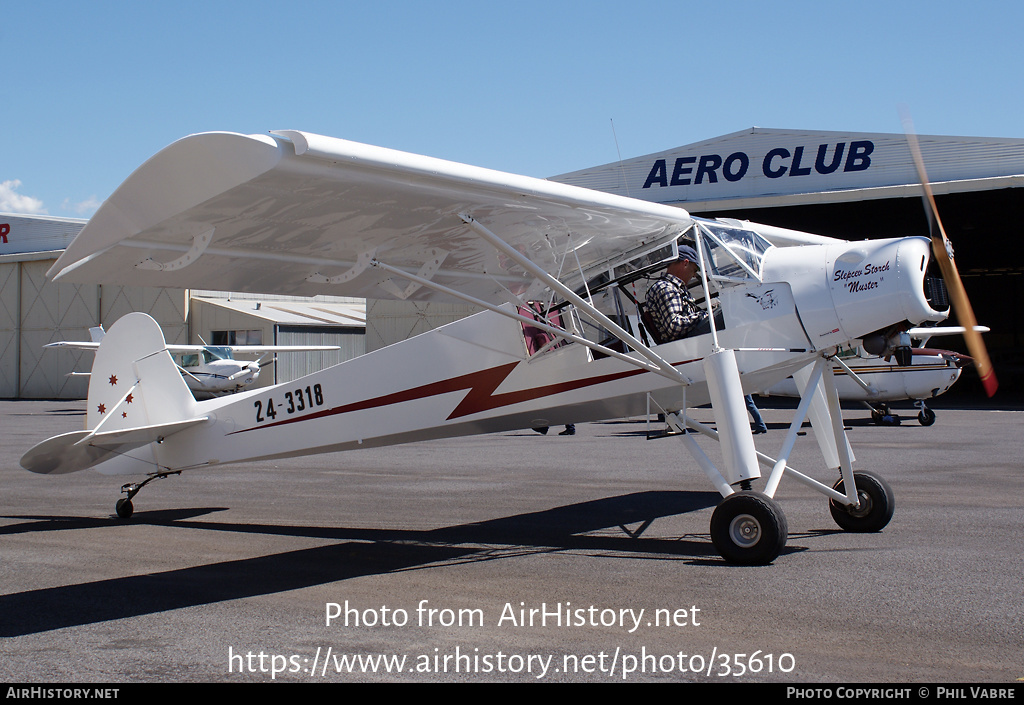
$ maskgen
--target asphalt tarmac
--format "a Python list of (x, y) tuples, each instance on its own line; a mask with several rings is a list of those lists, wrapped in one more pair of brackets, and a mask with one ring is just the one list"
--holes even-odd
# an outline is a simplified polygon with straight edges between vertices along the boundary
[[(83, 427), (84, 402), (0, 402), (0, 682), (531, 682), (629, 682), (652, 681), (849, 683), (1014, 682), (1024, 677), (1024, 611), (1020, 547), (1024, 541), (1023, 411), (939, 409), (937, 423), (924, 428), (909, 416), (900, 427), (875, 427), (864, 410), (850, 408), (845, 415), (859, 467), (883, 473), (896, 493), (896, 515), (881, 534), (849, 534), (836, 527), (821, 494), (785, 479), (777, 495), (789, 521), (786, 551), (769, 567), (735, 567), (720, 559), (709, 540), (709, 521), (718, 497), (677, 438), (645, 440), (645, 424), (638, 419), (579, 425), (575, 437), (515, 432), (192, 472), (151, 483), (135, 498), (136, 515), (125, 523), (112, 515), (123, 479), (86, 472), (60, 476), (36, 476), (21, 469), (17, 459), (40, 439)], [(810, 429), (791, 458), (791, 465), (827, 481)], [(790, 410), (762, 409), (771, 431), (756, 441), (769, 455), (777, 451)]]

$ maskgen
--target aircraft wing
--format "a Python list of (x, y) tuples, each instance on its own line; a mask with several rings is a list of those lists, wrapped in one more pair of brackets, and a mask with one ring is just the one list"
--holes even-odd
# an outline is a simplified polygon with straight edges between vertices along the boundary
[(521, 295), (533, 281), (519, 264), (477, 235), (461, 216), (468, 215), (552, 275), (578, 272), (674, 237), (692, 223), (686, 210), (551, 182), (295, 131), (262, 135), (207, 133), (189, 136), (170, 145), (136, 170), (107, 200), (48, 273), (70, 282), (227, 290), (302, 295), (330, 294), (374, 298), (441, 299), (444, 295), (372, 266), (375, 260), (490, 303), (509, 299), (504, 289)]
[[(228, 349), (233, 353), (251, 353), (256, 354), (276, 352), (298, 352), (331, 351), (339, 350), (340, 346), (273, 346), (225, 345), (213, 347)], [(42, 346), (46, 348), (63, 348), (95, 351), (101, 343), (80, 341), (58, 341)], [(165, 347), (171, 354), (201, 353), (210, 346), (198, 345), (189, 345), (169, 344)]]
[(59, 341), (43, 345), (44, 348), (64, 348), (82, 350), (90, 350), (94, 351), (99, 348), (100, 343), (96, 342), (76, 341)]
[(200, 353), (209, 348), (226, 349), (233, 353), (248, 353), (257, 354), (275, 352), (299, 352), (332, 351), (339, 350), (341, 346), (261, 346), (239, 345), (216, 345), (212, 346), (167, 344), (166, 348), (172, 354)]

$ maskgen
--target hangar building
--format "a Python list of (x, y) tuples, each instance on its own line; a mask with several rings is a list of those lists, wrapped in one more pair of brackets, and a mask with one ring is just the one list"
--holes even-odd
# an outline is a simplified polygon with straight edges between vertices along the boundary
[(338, 345), (339, 351), (278, 354), (276, 365), (265, 367), (256, 384), (262, 386), (290, 380), (361, 354), (365, 348), (365, 301), (343, 297), (268, 297), (209, 291), (54, 283), (44, 275), (85, 224), (85, 220), (0, 213), (0, 398), (85, 398), (88, 378), (67, 376), (69, 372), (89, 372), (94, 353), (67, 349), (43, 350), (45, 344), (62, 340), (89, 341), (89, 328), (102, 324), (107, 330), (117, 319), (132, 311), (144, 311), (159, 322), (168, 343), (279, 345)]

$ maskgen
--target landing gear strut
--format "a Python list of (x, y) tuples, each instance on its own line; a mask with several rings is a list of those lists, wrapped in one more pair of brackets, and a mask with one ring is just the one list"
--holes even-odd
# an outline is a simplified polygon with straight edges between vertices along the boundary
[(177, 471), (164, 471), (152, 474), (147, 479), (140, 483), (129, 483), (122, 486), (120, 490), (128, 496), (118, 500), (115, 505), (115, 511), (118, 517), (122, 519), (129, 519), (135, 510), (131, 501), (134, 496), (146, 485), (153, 480), (162, 479), (171, 475), (179, 475), (181, 471)]

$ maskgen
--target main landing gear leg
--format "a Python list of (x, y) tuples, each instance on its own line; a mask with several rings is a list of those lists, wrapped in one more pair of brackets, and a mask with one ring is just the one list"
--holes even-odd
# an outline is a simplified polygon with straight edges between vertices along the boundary
[(888, 404), (884, 403), (879, 403), (873, 404), (864, 402), (871, 411), (871, 417), (873, 422), (878, 425), (886, 425), (895, 426), (900, 425), (900, 417), (896, 414), (892, 412)]
[[(705, 359), (704, 364), (710, 394), (729, 488), (722, 490), (725, 495), (713, 513), (710, 528), (712, 542), (723, 558), (732, 563), (748, 565), (764, 565), (772, 562), (784, 548), (788, 533), (788, 525), (781, 507), (769, 495), (751, 490), (752, 482), (760, 478), (757, 453), (747, 418), (747, 412), (734, 351), (726, 349), (714, 352)], [(742, 488), (738, 492), (732, 491), (732, 487)]]
[(131, 500), (142, 488), (150, 482), (157, 479), (162, 479), (171, 475), (179, 475), (182, 471), (164, 471), (152, 474), (147, 479), (140, 483), (129, 483), (122, 486), (121, 491), (127, 495), (116, 502), (115, 509), (118, 517), (122, 519), (128, 519), (133, 515), (134, 508)]

